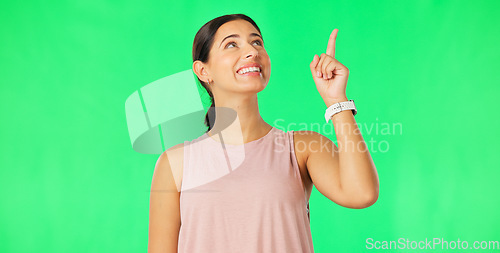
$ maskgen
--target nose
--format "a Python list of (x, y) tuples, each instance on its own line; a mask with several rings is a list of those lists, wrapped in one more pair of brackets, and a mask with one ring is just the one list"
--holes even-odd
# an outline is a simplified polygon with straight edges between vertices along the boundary
[(255, 57), (258, 55), (258, 50), (257, 50), (252, 46), (250, 46), (250, 51), (246, 53), (246, 58), (250, 58)]

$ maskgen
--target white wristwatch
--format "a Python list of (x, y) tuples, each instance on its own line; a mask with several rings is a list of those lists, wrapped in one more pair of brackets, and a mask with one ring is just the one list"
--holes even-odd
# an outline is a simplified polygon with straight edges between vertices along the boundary
[(353, 100), (348, 100), (350, 101), (339, 102), (332, 105), (326, 109), (325, 115), (325, 119), (327, 123), (334, 114), (335, 116), (335, 114), (345, 110), (352, 110), (353, 115), (357, 115), (357, 111)]

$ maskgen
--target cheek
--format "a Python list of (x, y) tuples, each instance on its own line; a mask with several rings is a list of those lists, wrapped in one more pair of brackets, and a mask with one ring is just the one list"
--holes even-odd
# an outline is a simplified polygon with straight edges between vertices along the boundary
[(264, 51), (262, 55), (262, 60), (266, 62), (268, 64), (270, 64), (271, 61), (269, 55), (268, 56), (267, 52)]
[(271, 60), (267, 54), (266, 53), (265, 57), (262, 58), (262, 59), (267, 66), (266, 68), (267, 72), (270, 72), (271, 66)]
[(235, 67), (235, 61), (232, 59), (226, 58), (222, 58), (218, 60), (216, 72), (220, 75), (222, 76), (225, 75), (230, 75), (235, 74), (235, 71), (233, 71)]

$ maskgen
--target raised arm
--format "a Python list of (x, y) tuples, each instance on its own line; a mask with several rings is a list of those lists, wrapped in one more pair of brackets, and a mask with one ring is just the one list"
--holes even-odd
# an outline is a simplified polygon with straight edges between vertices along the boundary
[[(343, 206), (353, 208), (365, 208), (376, 202), (379, 192), (379, 183), (376, 168), (366, 145), (355, 121), (353, 113), (349, 110), (339, 112), (331, 117), (337, 139), (338, 147), (330, 140), (321, 134), (310, 131), (303, 138), (309, 145), (306, 164), (313, 183), (320, 192), (333, 201)], [(315, 55), (310, 65), (312, 76), (317, 88), (327, 107), (339, 102), (348, 101), (346, 94), (346, 87), (349, 74), (349, 69), (335, 59), (335, 42), (338, 30), (334, 29), (329, 38), (326, 52), (319, 57)]]

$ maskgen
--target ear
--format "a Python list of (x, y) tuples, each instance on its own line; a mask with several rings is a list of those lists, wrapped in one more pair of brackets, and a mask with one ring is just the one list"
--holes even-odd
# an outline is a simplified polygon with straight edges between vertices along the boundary
[(193, 69), (194, 73), (198, 76), (198, 78), (204, 82), (205, 82), (209, 79), (213, 80), (207, 71), (207, 67), (206, 64), (205, 64), (199, 60), (197, 60), (193, 62)]

